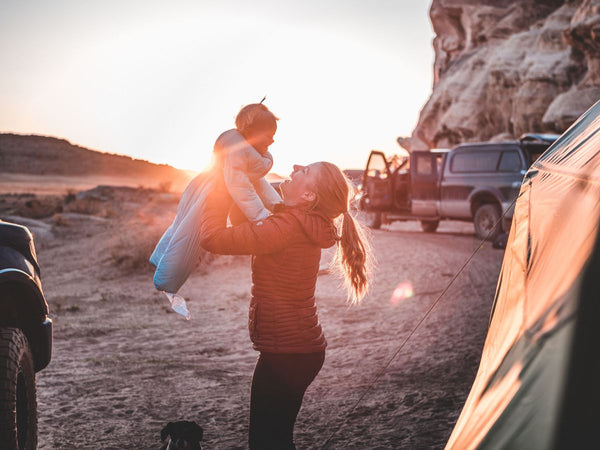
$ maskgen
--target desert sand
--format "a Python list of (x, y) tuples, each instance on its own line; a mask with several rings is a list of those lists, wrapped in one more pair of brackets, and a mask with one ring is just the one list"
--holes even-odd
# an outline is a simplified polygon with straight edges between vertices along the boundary
[[(44, 289), (55, 325), (53, 358), (49, 366), (37, 375), (39, 414), (39, 449), (150, 449), (160, 447), (159, 431), (169, 420), (196, 420), (204, 429), (204, 449), (245, 448), (249, 407), (249, 386), (257, 354), (251, 347), (246, 327), (250, 284), (250, 257), (207, 257), (182, 289), (193, 316), (189, 321), (171, 311), (165, 297), (152, 287), (152, 268), (145, 260), (175, 213), (178, 195), (140, 189), (114, 193), (106, 202), (110, 214), (63, 212), (43, 220), (15, 217), (8, 209), (0, 210), (0, 218), (28, 224), (36, 236)], [(449, 436), (475, 376), (503, 254), (486, 243), (368, 392), (368, 387), (479, 244), (470, 223), (442, 222), (437, 233), (424, 234), (416, 222), (397, 223), (371, 234), (377, 265), (374, 273), (372, 290), (360, 306), (348, 306), (338, 278), (331, 274), (320, 275), (317, 287), (319, 314), (329, 344), (323, 370), (308, 390), (296, 424), (295, 440), (298, 448), (321, 448), (340, 424), (327, 449), (441, 448)], [(414, 296), (392, 302), (391, 295), (399, 283), (411, 283)], [(350, 415), (350, 410), (364, 393), (364, 397)]]

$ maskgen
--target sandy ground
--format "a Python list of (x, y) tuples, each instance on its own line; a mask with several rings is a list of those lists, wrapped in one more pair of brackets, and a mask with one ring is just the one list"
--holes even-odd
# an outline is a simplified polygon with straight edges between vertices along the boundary
[[(165, 297), (153, 289), (151, 268), (144, 263), (145, 254), (174, 215), (177, 200), (160, 194), (148, 200), (123, 202), (119, 217), (106, 219), (78, 214), (28, 223), (38, 234), (38, 250), (44, 287), (55, 326), (53, 359), (48, 368), (38, 374), (39, 449), (158, 449), (160, 429), (170, 420), (195, 420), (205, 428), (204, 449), (245, 448), (249, 407), (249, 385), (257, 354), (251, 347), (247, 332), (247, 308), (250, 289), (249, 257), (219, 257), (201, 266), (180, 292), (188, 299), (193, 318), (188, 321), (170, 311)], [(298, 448), (321, 448), (339, 426), (327, 449), (414, 449), (443, 447), (459, 414), (476, 372), (503, 253), (486, 243), (375, 384), (368, 387), (478, 245), (471, 223), (445, 222), (434, 235), (421, 232), (417, 223), (402, 223), (371, 233), (378, 265), (374, 275), (372, 291), (360, 306), (348, 307), (338, 279), (328, 273), (319, 277), (317, 292), (320, 318), (329, 343), (324, 368), (307, 392), (296, 426), (295, 440)], [(415, 296), (395, 302), (390, 300), (393, 290), (402, 282), (412, 283)], [(364, 398), (350, 415), (349, 411), (362, 394)]]

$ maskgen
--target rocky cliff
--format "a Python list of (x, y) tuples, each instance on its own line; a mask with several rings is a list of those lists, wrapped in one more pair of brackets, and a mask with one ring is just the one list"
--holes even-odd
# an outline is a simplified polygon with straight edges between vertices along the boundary
[(579, 115), (600, 98), (600, 0), (545, 0), (541, 1), (475, 0), (433, 0), (430, 10), (431, 21), (436, 35), (433, 45), (435, 50), (434, 81), (432, 95), (421, 111), (418, 123), (411, 138), (402, 144), (414, 149), (452, 146), (462, 142), (514, 138), (526, 132), (563, 132)]

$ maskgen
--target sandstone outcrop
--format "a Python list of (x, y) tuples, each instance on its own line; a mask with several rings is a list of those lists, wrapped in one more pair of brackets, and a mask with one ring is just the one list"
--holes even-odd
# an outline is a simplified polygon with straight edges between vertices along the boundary
[(436, 36), (433, 43), (435, 51), (434, 80), (432, 95), (421, 111), (418, 123), (410, 139), (402, 144), (413, 149), (421, 149), (453, 146), (461, 142), (515, 138), (526, 132), (542, 132), (561, 133), (582, 113), (600, 98), (600, 0), (546, 0), (542, 1), (524, 0), (518, 1), (496, 0), (433, 0), (430, 10), (430, 16)]

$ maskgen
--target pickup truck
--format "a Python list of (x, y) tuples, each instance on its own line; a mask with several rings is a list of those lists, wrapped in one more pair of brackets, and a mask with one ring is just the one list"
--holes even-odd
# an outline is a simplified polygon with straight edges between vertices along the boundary
[(486, 142), (462, 144), (450, 150), (413, 151), (405, 156), (393, 155), (388, 157), (381, 151), (372, 151), (369, 155), (359, 194), (359, 209), (367, 213), (368, 226), (378, 228), (383, 224), (395, 221), (420, 220), (424, 232), (435, 232), (441, 220), (457, 220), (474, 222), (476, 236), (493, 240), (504, 230), (508, 230), (512, 219), (513, 203), (518, 194), (524, 174), (530, 165), (556, 140), (557, 136), (544, 134), (526, 134), (517, 141), (490, 143)]

